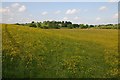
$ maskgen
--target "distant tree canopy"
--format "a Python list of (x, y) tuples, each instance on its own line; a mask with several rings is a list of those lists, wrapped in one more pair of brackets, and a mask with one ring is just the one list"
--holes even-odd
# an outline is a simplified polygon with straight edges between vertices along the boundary
[(38, 22), (32, 21), (31, 23), (27, 23), (23, 24), (16, 23), (16, 25), (23, 25), (31, 27), (39, 28), (48, 29), (53, 29), (51, 28), (55, 29), (66, 28), (72, 29), (74, 28), (87, 29), (91, 28), (104, 29), (117, 29), (118, 27), (118, 25), (117, 24), (113, 24), (99, 25), (95, 25), (81, 24), (73, 24), (72, 22), (68, 21), (48, 21)]
[(33, 21), (32, 21), (29, 26), (30, 27), (37, 27), (37, 24)]

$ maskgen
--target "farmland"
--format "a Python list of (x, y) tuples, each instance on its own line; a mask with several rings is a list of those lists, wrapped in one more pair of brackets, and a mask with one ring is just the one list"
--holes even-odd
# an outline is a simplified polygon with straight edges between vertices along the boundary
[(42, 29), (16, 25), (9, 24), (7, 25), (3, 24), (1, 27), (2, 27), (2, 62), (3, 72), (2, 74), (4, 78), (110, 78), (117, 77), (118, 71), (117, 67), (118, 63), (118, 31), (115, 29)]

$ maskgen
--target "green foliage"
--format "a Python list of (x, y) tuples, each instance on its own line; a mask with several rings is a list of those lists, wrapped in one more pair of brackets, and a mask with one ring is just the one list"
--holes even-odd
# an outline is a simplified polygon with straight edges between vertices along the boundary
[(43, 26), (43, 29), (48, 29), (50, 27), (46, 26)]
[(71, 25), (75, 28), (79, 28), (79, 25), (77, 24), (73, 24)]
[(112, 26), (114, 25), (110, 26), (106, 25), (108, 26), (102, 25), (95, 27), (98, 29), (118, 29), (118, 26), (116, 25)]
[(90, 26), (88, 24), (84, 25), (85, 24), (80, 24), (80, 28), (83, 29), (90, 28)]
[(70, 29), (74, 28), (72, 24), (68, 24), (70, 25), (66, 26)]
[(17, 25), (21, 25), (18, 23), (14, 24)]
[(30, 27), (37, 27), (35, 22), (33, 21), (32, 21), (29, 26)]
[(25, 26), (34, 27), (46, 29), (54, 29), (67, 28), (71, 29), (76, 28), (86, 29), (91, 28), (104, 29), (118, 29), (119, 28), (117, 24), (113, 24), (99, 25), (95, 25), (81, 24), (73, 24), (72, 22), (68, 21), (50, 21), (36, 22), (32, 21), (31, 23), (22, 24), (16, 23), (16, 25), (20, 25)]
[(81, 29), (84, 28), (84, 24), (80, 24), (79, 26)]
[(37, 28), (41, 28), (42, 26), (41, 27), (41, 22), (37, 22), (36, 24)]
[(91, 28), (95, 26), (93, 25), (88, 26)]

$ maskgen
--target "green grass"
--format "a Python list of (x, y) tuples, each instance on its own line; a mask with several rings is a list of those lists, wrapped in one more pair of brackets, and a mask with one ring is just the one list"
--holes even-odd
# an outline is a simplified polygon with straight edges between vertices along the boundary
[(8, 26), (3, 25), (2, 27), (3, 43), (2, 55), (3, 55), (2, 59), (3, 67), (3, 77), (8, 78), (14, 77), (15, 78), (108, 78), (117, 77), (118, 71), (117, 67), (118, 61), (118, 34), (117, 30), (107, 29), (45, 29), (31, 28), (26, 26), (6, 25)]

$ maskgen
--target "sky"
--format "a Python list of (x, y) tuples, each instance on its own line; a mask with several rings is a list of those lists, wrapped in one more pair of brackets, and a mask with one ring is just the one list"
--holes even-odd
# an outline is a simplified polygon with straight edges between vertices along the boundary
[(0, 0), (3, 2), (118, 2), (120, 0)]
[(2, 16), (0, 16), (2, 19), (0, 22), (5, 23), (27, 23), (33, 21), (44, 21), (48, 20), (53, 21), (51, 20), (62, 21), (71, 21), (72, 23), (85, 24), (103, 24), (118, 23), (118, 4), (117, 2), (113, 2), (113, 0), (109, 0), (109, 2), (13, 2), (7, 2), (7, 0), (4, 0), (3, 4), (2, 2), (2, 7), (0, 7), (0, 14), (2, 14)]

